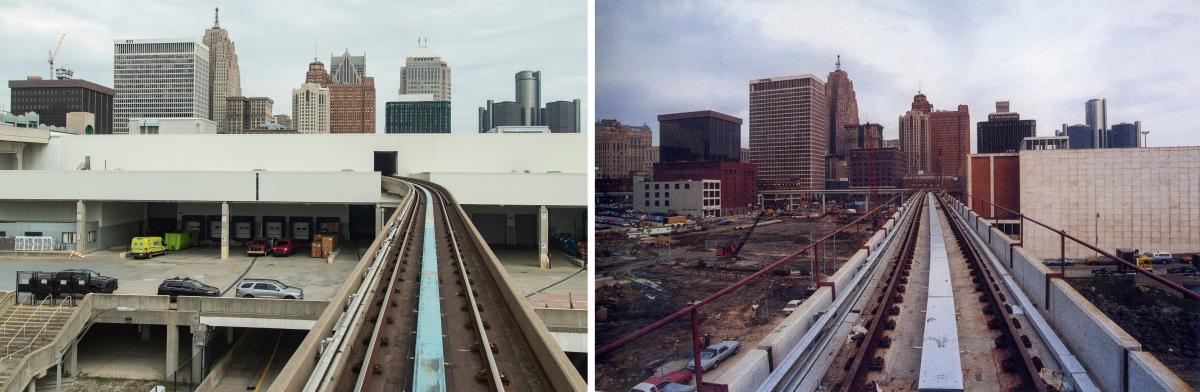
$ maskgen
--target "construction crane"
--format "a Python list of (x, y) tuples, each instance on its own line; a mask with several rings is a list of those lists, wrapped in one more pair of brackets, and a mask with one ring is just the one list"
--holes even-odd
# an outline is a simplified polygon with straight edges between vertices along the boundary
[(749, 226), (746, 232), (742, 237), (737, 244), (733, 244), (716, 247), (715, 252), (718, 257), (730, 259), (736, 259), (738, 254), (753, 232), (760, 221), (766, 213), (768, 209), (764, 208), (756, 217), (752, 225)]
[(66, 34), (62, 33), (57, 43), (49, 53), (48, 60), (50, 74), (48, 78), (52, 80), (55, 78), (54, 71), (54, 62), (60, 49)]

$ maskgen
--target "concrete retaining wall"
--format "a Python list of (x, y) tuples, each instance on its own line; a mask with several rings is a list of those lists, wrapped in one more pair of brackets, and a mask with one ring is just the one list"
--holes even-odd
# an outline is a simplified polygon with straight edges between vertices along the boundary
[(761, 349), (753, 349), (741, 358), (733, 367), (729, 369), (720, 377), (711, 383), (727, 385), (727, 392), (744, 392), (755, 391), (762, 382), (769, 377), (770, 373), (768, 366), (768, 356), (766, 351)]
[[(781, 322), (759, 342), (757, 348), (765, 350), (769, 350), (772, 364), (779, 364), (795, 346), (816, 320), (818, 314), (827, 308), (832, 303), (833, 299), (831, 290), (825, 286), (817, 290), (808, 298), (803, 301), (800, 306)], [(743, 360), (738, 362), (735, 367), (740, 368), (747, 357), (743, 356)]]

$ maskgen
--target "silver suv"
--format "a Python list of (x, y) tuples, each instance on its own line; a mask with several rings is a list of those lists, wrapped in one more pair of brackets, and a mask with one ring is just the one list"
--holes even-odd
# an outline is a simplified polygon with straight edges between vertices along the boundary
[(296, 287), (291, 287), (279, 281), (271, 279), (243, 279), (237, 284), (236, 293), (236, 297), (253, 298), (304, 299), (303, 290)]

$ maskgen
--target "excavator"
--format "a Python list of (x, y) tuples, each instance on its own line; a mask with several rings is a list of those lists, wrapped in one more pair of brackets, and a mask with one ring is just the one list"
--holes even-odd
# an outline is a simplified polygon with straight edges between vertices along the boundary
[(736, 259), (739, 252), (750, 237), (758, 224), (766, 213), (769, 210), (765, 208), (755, 217), (754, 223), (747, 228), (746, 232), (736, 244), (732, 244), (716, 247), (715, 249), (716, 257), (728, 259)]

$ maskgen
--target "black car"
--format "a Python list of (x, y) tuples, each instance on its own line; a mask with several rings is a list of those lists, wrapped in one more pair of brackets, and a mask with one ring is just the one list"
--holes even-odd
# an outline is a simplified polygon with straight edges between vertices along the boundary
[(1188, 266), (1190, 267), (1180, 267), (1168, 268), (1167, 271), (1168, 274), (1196, 274), (1198, 269)]
[(197, 280), (187, 277), (177, 277), (164, 280), (158, 287), (157, 295), (168, 295), (172, 297), (181, 296), (205, 296), (220, 297), (221, 291), (216, 287), (207, 285)]
[[(110, 294), (114, 292), (118, 289), (118, 279), (102, 275), (93, 270), (87, 269), (69, 269), (56, 273), (61, 282), (64, 279), (70, 279), (77, 283), (82, 282), (82, 285), (75, 285), (74, 290), (75, 294), (98, 293), (105, 293)], [(68, 290), (60, 290), (65, 293)]]

